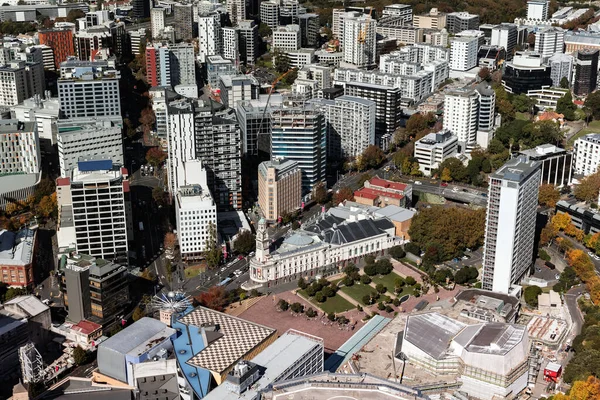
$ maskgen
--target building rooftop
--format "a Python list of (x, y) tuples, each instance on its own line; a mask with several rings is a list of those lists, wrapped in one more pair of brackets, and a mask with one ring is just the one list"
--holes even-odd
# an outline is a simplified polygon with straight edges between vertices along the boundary
[(36, 297), (32, 295), (27, 295), (25, 296), (19, 296), (10, 300), (4, 303), (6, 305), (13, 306), (17, 308), (27, 317), (34, 317), (50, 309), (49, 307), (43, 303)]
[(113, 164), (111, 160), (101, 159), (103, 160), (96, 160), (78, 161), (77, 167), (73, 168), (71, 183), (81, 183), (103, 181), (119, 179), (124, 175), (122, 169), (115, 164)]
[(405, 208), (394, 205), (389, 205), (382, 208), (376, 212), (376, 215), (388, 218), (393, 221), (401, 222), (409, 220), (413, 218), (416, 212)]
[(253, 323), (226, 314), (202, 307), (198, 307), (178, 319), (181, 323), (198, 328), (213, 329), (214, 335), (207, 346), (194, 355), (188, 362), (188, 364), (215, 372), (222, 373), (234, 364), (240, 359), (276, 333), (275, 329)]
[(72, 325), (71, 329), (75, 331), (79, 332), (85, 335), (89, 335), (94, 332), (95, 332), (100, 329), (102, 329), (102, 326), (93, 322), (85, 320), (81, 320), (76, 324)]
[(366, 188), (364, 187), (354, 192), (354, 196), (357, 197), (372, 199), (375, 199), (379, 197), (385, 197), (397, 199), (403, 199), (404, 195), (389, 191), (372, 188)]
[(433, 358), (438, 360), (443, 358), (453, 338), (467, 326), (463, 323), (446, 316), (436, 313), (430, 312), (417, 315), (410, 315), (407, 320), (404, 335), (404, 339), (410, 342)]
[(491, 175), (491, 179), (501, 179), (520, 183), (524, 181), (539, 169), (540, 163), (535, 161), (529, 161), (524, 157), (517, 157), (508, 161), (499, 169)]
[(528, 149), (520, 151), (519, 153), (525, 155), (530, 159), (535, 161), (539, 159), (543, 159), (550, 156), (557, 155), (565, 154), (567, 151), (564, 149), (551, 144), (543, 144), (536, 147), (532, 149)]
[(20, 189), (27, 188), (31, 187), (35, 185), (40, 181), (41, 177), (41, 172), (37, 173), (18, 173), (0, 176), (0, 194), (5, 193), (10, 193)]
[(134, 357), (138, 357), (151, 348), (158, 342), (175, 334), (175, 330), (169, 327), (165, 324), (153, 318), (144, 317), (124, 329), (100, 344), (100, 348), (110, 349), (118, 353)]
[(500, 355), (505, 355), (522, 341), (526, 334), (526, 327), (521, 325), (515, 325), (493, 322), (469, 326), (454, 338), (455, 341), (469, 352), (476, 353)]
[(11, 266), (25, 266), (32, 263), (33, 259), (33, 251), (35, 246), (36, 234), (36, 230), (27, 228), (24, 228), (17, 232), (13, 232), (5, 230), (0, 230), (0, 265)]
[(12, 133), (23, 132), (33, 132), (36, 130), (36, 126), (35, 122), (26, 122), (20, 121), (13, 119), (8, 120), (4, 120), (0, 121), (0, 134)]
[(374, 177), (369, 180), (369, 184), (372, 186), (380, 187), (386, 189), (390, 189), (395, 190), (402, 191), (406, 190), (409, 185), (403, 183), (391, 181), (379, 178), (377, 175), (376, 177)]

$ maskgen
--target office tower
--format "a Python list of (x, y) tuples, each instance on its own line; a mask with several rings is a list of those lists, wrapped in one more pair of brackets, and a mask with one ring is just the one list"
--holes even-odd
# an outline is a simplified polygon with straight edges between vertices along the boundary
[(22, 102), (28, 98), (27, 80), (25, 68), (25, 63), (21, 61), (12, 61), (7, 65), (0, 66), (0, 79), (4, 84), (0, 86), (0, 106), (14, 106)]
[(194, 46), (190, 43), (179, 43), (177, 44), (169, 45), (170, 57), (171, 84), (174, 86), (181, 85), (196, 85), (195, 65)]
[(59, 69), (62, 62), (66, 61), (69, 56), (74, 56), (75, 54), (73, 32), (71, 29), (61, 28), (63, 29), (56, 28), (54, 29), (40, 30), (38, 34), (39, 41), (41, 45), (46, 45), (52, 48), (54, 56), (54, 61), (56, 70)]
[(120, 60), (129, 56), (130, 52), (130, 46), (128, 43), (128, 36), (124, 22), (116, 22), (110, 21), (98, 26), (94, 26), (78, 31), (75, 35), (75, 42), (77, 54), (80, 60), (85, 61), (91, 61), (95, 60), (98, 53), (103, 50), (108, 52)]
[(538, 90), (545, 86), (549, 86), (552, 84), (551, 73), (551, 68), (546, 64), (538, 53), (524, 52), (516, 52), (512, 61), (504, 63), (505, 69), (502, 83), (507, 92), (515, 94), (527, 93), (532, 90)]
[(533, 20), (546, 21), (548, 18), (548, 12), (550, 1), (548, 0), (528, 0), (527, 5), (527, 20)]
[(176, 4), (173, 6), (174, 14), (174, 20), (173, 24), (175, 29), (176, 40), (180, 41), (191, 40), (193, 37), (193, 24), (194, 20), (193, 15), (193, 4)]
[(446, 28), (449, 34), (455, 34), (467, 30), (478, 30), (479, 26), (479, 15), (473, 14), (466, 12), (455, 12), (447, 14), (446, 19)]
[(246, 0), (226, 0), (226, 6), (231, 22), (234, 26), (238, 25), (240, 21), (247, 19), (246, 8)]
[(61, 76), (58, 81), (58, 92), (61, 110), (67, 118), (84, 117), (121, 116), (119, 84), (119, 73), (106, 61), (96, 61), (92, 62), (80, 61), (71, 58), (61, 64)]
[(365, 68), (375, 64), (376, 50), (376, 32), (377, 22), (369, 16), (363, 16), (347, 18), (344, 21), (343, 46), (344, 58), (344, 63), (352, 65), (359, 68)]
[(58, 98), (45, 98), (37, 95), (13, 107), (15, 119), (26, 122), (33, 122), (37, 127), (40, 144), (40, 152), (48, 154), (54, 152), (52, 147), (56, 142), (56, 124), (59, 117), (60, 108)]
[(146, 28), (141, 28), (137, 30), (131, 30), (127, 33), (129, 33), (130, 47), (131, 53), (134, 57), (141, 54), (142, 49), (145, 49), (146, 45)]
[(558, 27), (549, 26), (542, 29), (535, 34), (535, 51), (540, 54), (545, 59), (549, 58), (554, 55), (563, 53), (565, 30)]
[(346, 96), (341, 96), (333, 100), (319, 99), (309, 100), (308, 103), (318, 105), (324, 113), (327, 126), (327, 158), (333, 160), (342, 160), (348, 158), (355, 158), (360, 156), (368, 146), (375, 144), (375, 127), (376, 105), (374, 101), (358, 97)]
[(574, 165), (575, 169), (575, 173), (587, 176), (596, 173), (600, 164), (600, 134), (589, 134), (576, 139), (574, 144), (575, 152), (575, 161)]
[(297, 50), (301, 47), (300, 26), (293, 24), (289, 24), (291, 25), (281, 26), (275, 29), (272, 34), (272, 45), (271, 50), (273, 51), (276, 49), (282, 52)]
[(194, 120), (194, 104), (186, 99), (168, 103), (167, 118), (168, 118), (167, 129), (168, 156), (167, 161), (168, 185), (170, 193), (175, 196), (177, 194), (179, 187), (186, 185), (185, 172), (185, 162), (196, 159)]
[(316, 48), (318, 43), (319, 33), (320, 28), (319, 15), (311, 13), (310, 14), (306, 13), (299, 16), (299, 21), (301, 37), (301, 48)]
[(198, 18), (198, 60), (203, 63), (205, 63), (208, 56), (217, 55), (221, 53), (220, 45), (222, 41), (221, 36), (220, 14), (216, 12), (206, 15), (200, 15)]
[(460, 152), (464, 152), (471, 149), (475, 145), (477, 137), (477, 122), (479, 102), (479, 97), (476, 91), (469, 88), (461, 88), (446, 92), (444, 103), (444, 117), (443, 126), (445, 130), (448, 130), (458, 138)]
[(456, 37), (451, 41), (450, 62), (450, 69), (458, 71), (467, 71), (477, 66), (477, 59), (479, 40), (477, 37)]
[(54, 57), (54, 53), (53, 49), (49, 46), (45, 45), (36, 45), (27, 47), (26, 52), (31, 52), (36, 51), (41, 53), (42, 57), (41, 61), (43, 65), (44, 70), (55, 71), (56, 69)]
[(323, 114), (316, 106), (308, 104), (301, 105), (291, 104), (278, 107), (274, 107), (271, 111), (271, 159), (282, 158), (297, 162), (302, 172), (302, 188), (303, 194), (309, 193), (315, 184), (321, 181), (325, 182), (327, 145), (326, 141), (326, 122)]
[(148, 43), (146, 47), (146, 72), (148, 84), (152, 87), (161, 86), (171, 86), (171, 60), (169, 46), (165, 44), (155, 43)]
[(422, 15), (417, 15), (413, 16), (413, 25), (418, 28), (429, 29), (436, 29), (440, 30), (446, 28), (446, 14), (441, 12), (436, 8), (431, 8), (430, 12), (426, 14)]
[(142, 19), (150, 17), (150, 9), (152, 0), (131, 0), (132, 10), (132, 17), (135, 19)]
[(483, 259), (483, 288), (495, 292), (510, 293), (512, 284), (518, 283), (532, 265), (533, 259), (538, 193), (541, 172), (540, 163), (533, 161), (527, 162), (526, 157), (517, 157), (507, 162), (498, 170), (489, 176), (488, 205), (487, 212)]
[(261, 22), (266, 24), (268, 26), (273, 30), (279, 25), (279, 13), (280, 7), (278, 2), (274, 1), (264, 1), (260, 3), (260, 18)]
[[(270, 135), (271, 121), (269, 109), (265, 113), (265, 104), (256, 105), (249, 101), (242, 101), (237, 103), (236, 108), (237, 119), (240, 126), (242, 141), (242, 154), (246, 156), (253, 157), (257, 156), (261, 159), (270, 158)], [(263, 149), (259, 144), (261, 137), (268, 140), (269, 144)]]
[(206, 59), (206, 67), (207, 83), (213, 88), (217, 88), (219, 84), (220, 78), (222, 76), (230, 76), (239, 74), (232, 60), (226, 59), (219, 55), (215, 55), (213, 56), (208, 56)]
[(57, 197), (59, 209), (59, 229), (58, 237), (59, 247), (75, 245), (77, 252), (113, 261), (124, 265), (128, 264), (128, 225), (130, 219), (129, 208), (129, 183), (127, 179), (127, 170), (109, 160), (91, 160), (89, 161), (79, 161), (77, 166), (72, 171), (70, 177), (57, 179)]
[(258, 57), (259, 43), (258, 26), (254, 20), (240, 20), (238, 23), (237, 29), (239, 37), (239, 49), (240, 61), (249, 65), (253, 65)]
[(598, 67), (599, 50), (585, 49), (587, 50), (579, 50), (575, 56), (575, 70), (573, 86), (573, 91), (576, 96), (584, 96), (594, 91), (597, 85)]
[(486, 82), (482, 82), (474, 88), (479, 97), (477, 133), (477, 143), (481, 148), (486, 149), (493, 137), (494, 131), (496, 127), (496, 120), (495, 105), (496, 95), (494, 90)]
[(175, 198), (176, 220), (180, 251), (183, 259), (188, 260), (198, 259), (202, 257), (211, 234), (211, 228), (216, 233), (217, 226), (216, 211), (216, 205), (208, 186), (207, 172), (201, 161), (194, 160), (188, 162), (185, 167), (187, 181), (185, 185), (180, 187)]
[(158, 38), (165, 27), (166, 8), (160, 7), (155, 7), (151, 9), (150, 17), (151, 15), (151, 28), (152, 38)]
[(223, 58), (230, 60), (234, 62), (236, 67), (239, 65), (240, 59), (240, 47), (238, 31), (236, 28), (229, 27), (225, 27), (221, 29), (222, 37), (222, 54)]
[(197, 109), (195, 121), (195, 145), (197, 159), (202, 161), (208, 172), (208, 184), (219, 210), (238, 210), (242, 209), (241, 154), (241, 131), (233, 109), (224, 107), (218, 108), (218, 103), (214, 103)]
[(273, 160), (260, 163), (258, 169), (258, 203), (267, 221), (275, 221), (280, 217), (297, 209), (301, 206), (302, 196), (302, 172), (297, 162), (283, 159), (275, 159)]
[(108, 159), (119, 165), (124, 165), (122, 131), (123, 125), (120, 117), (97, 117), (95, 118), (77, 118), (60, 120), (57, 125), (57, 143), (60, 169), (62, 177), (69, 177), (79, 161), (90, 159)]
[(506, 51), (506, 60), (512, 60), (514, 51), (516, 47), (517, 43), (517, 29), (516, 25), (508, 23), (503, 23), (492, 28), (491, 36), (491, 40), (490, 44), (504, 47)]
[(560, 87), (560, 83), (563, 78), (566, 78), (570, 85), (571, 84), (574, 59), (572, 55), (561, 53), (557, 53), (548, 59), (548, 63), (551, 69), (551, 74), (552, 86), (556, 87)]
[(104, 329), (108, 329), (112, 326), (121, 325), (121, 321), (124, 317), (124, 312), (129, 299), (128, 273), (126, 267), (98, 257), (94, 257), (84, 253), (76, 253), (67, 257), (61, 284), (65, 305), (68, 309), (68, 319), (75, 323), (86, 320), (102, 325)]
[(299, 16), (306, 13), (306, 8), (301, 5), (298, 0), (282, 0), (280, 4), (280, 24), (283, 25), (294, 24), (298, 24), (299, 20)]

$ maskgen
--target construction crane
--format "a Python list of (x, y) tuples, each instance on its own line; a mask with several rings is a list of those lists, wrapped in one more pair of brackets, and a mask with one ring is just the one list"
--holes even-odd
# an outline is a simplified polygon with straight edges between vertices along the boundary
[(368, 30), (370, 22), (372, 18), (373, 7), (371, 7), (368, 15), (368, 19), (366, 21), (364, 29), (360, 31), (357, 39), (358, 43), (363, 44), (366, 42), (366, 37)]
[(265, 106), (259, 127), (257, 134), (260, 134), (270, 100), (272, 92), (273, 92), (278, 82), (280, 81), (287, 76), (287, 75), (296, 70), (295, 66), (279, 76), (273, 81), (269, 90), (269, 94)]

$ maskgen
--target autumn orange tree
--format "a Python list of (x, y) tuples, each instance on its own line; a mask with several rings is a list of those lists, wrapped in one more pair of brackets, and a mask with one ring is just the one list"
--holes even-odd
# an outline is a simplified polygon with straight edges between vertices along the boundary
[(167, 232), (164, 237), (164, 245), (165, 249), (172, 251), (174, 250), (176, 242), (176, 236), (175, 234), (171, 232)]
[(553, 400), (600, 400), (600, 379), (594, 376), (590, 376), (584, 381), (575, 381), (572, 386), (568, 394), (564, 394), (560, 393), (553, 396)]
[(554, 185), (550, 184), (544, 184), (539, 187), (538, 203), (543, 206), (548, 206), (546, 207), (554, 208), (557, 202), (560, 198), (560, 193), (558, 189)]
[(226, 296), (225, 289), (221, 286), (213, 286), (206, 291), (202, 293), (195, 298), (202, 306), (218, 311), (223, 311), (226, 304)]
[(350, 201), (354, 201), (354, 194), (351, 188), (346, 186), (347, 187), (343, 187), (336, 191), (333, 195), (333, 203), (334, 205), (338, 205), (346, 200)]
[(585, 283), (587, 289), (590, 294), (591, 299), (594, 304), (599, 305), (600, 303), (600, 277), (596, 274), (595, 267), (589, 256), (582, 250), (578, 249), (571, 249), (566, 252), (567, 263), (572, 267), (580, 280)]
[(566, 230), (568, 226), (571, 225), (572, 221), (570, 215), (566, 213), (558, 213), (552, 217), (551, 223), (556, 231)]
[(574, 193), (575, 197), (579, 200), (589, 202), (597, 202), (600, 189), (600, 171), (598, 171), (581, 179), (579, 184), (575, 186)]
[(163, 150), (158, 147), (151, 147), (146, 154), (146, 161), (150, 164), (156, 168), (166, 160), (167, 156), (167, 155)]

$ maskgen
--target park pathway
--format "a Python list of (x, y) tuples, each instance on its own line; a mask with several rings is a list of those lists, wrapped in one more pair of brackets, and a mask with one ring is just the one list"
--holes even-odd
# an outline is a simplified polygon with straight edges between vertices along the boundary
[(347, 294), (343, 292), (344, 291), (338, 289), (336, 293), (346, 300), (348, 301), (356, 307), (356, 306), (360, 305), (363, 306), (360, 303)]

